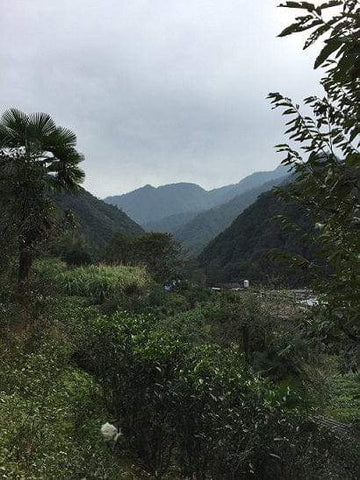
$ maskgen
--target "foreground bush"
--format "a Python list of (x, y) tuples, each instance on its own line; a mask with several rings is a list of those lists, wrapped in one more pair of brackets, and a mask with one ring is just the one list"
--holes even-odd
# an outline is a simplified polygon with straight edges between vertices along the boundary
[(75, 248), (67, 250), (62, 256), (62, 259), (65, 261), (68, 266), (80, 266), (89, 265), (93, 263), (93, 261), (92, 257), (88, 251), (84, 248)]
[[(44, 322), (26, 338), (5, 330), (1, 324), (0, 355), (0, 478), (6, 480), (64, 480), (85, 478), (89, 480), (125, 478), (120, 476), (122, 469), (112, 461), (111, 455), (98, 438), (99, 425), (109, 416), (101, 400), (100, 387), (91, 376), (71, 365), (71, 341), (59, 330), (60, 324), (54, 329), (53, 318), (50, 323)], [(67, 310), (66, 315), (68, 322), (71, 312)], [(53, 304), (53, 316), (57, 313)]]
[(177, 476), (202, 480), (206, 478), (247, 480), (250, 476), (256, 480), (303, 479), (320, 479), (326, 464), (327, 447), (314, 424), (306, 420), (307, 413), (289, 386), (279, 388), (251, 373), (238, 347), (231, 346), (226, 348), (210, 344), (195, 346), (183, 336), (161, 329), (156, 319), (150, 315), (129, 316), (119, 312), (111, 318), (101, 317), (94, 321), (85, 323), (83, 348), (76, 353), (77, 363), (95, 376), (102, 386), (109, 409), (120, 424), (125, 435), (125, 442), (132, 454), (148, 473), (159, 478), (170, 472)]

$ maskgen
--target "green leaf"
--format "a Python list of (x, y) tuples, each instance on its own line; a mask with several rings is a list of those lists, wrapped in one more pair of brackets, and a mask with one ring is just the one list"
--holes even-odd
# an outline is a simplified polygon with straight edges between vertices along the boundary
[(300, 2), (288, 1), (284, 4), (280, 4), (279, 7), (289, 8), (304, 9), (309, 10), (307, 11), (312, 11), (316, 8), (314, 4), (307, 2)]
[(288, 1), (284, 4), (280, 4), (279, 7), (290, 8), (302, 8), (300, 2)]
[(317, 7), (321, 10), (337, 6), (341, 6), (343, 3), (343, 1), (341, 0), (332, 0), (327, 2), (326, 2), (318, 6), (320, 7)]
[[(285, 28), (278, 36), (279, 37), (283, 37), (296, 33), (302, 32), (312, 28), (323, 23), (322, 20), (317, 19), (312, 21), (308, 24), (308, 20), (305, 20), (306, 17), (302, 17), (302, 21), (299, 21)], [(312, 19), (311, 17), (309, 20)]]
[(347, 156), (345, 161), (346, 161), (347, 164), (354, 167), (359, 167), (360, 165), (360, 154), (356, 153), (352, 153)]
[(328, 58), (332, 53), (339, 49), (342, 44), (338, 39), (332, 39), (328, 41), (328, 42), (325, 46), (321, 51), (316, 60), (314, 66), (315, 69), (322, 65)]

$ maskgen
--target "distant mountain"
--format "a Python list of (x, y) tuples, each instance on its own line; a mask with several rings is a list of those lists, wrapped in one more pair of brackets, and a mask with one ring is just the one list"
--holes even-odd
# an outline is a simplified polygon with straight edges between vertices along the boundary
[(236, 196), (240, 195), (245, 192), (258, 187), (269, 181), (278, 179), (288, 174), (288, 167), (281, 165), (271, 171), (266, 171), (256, 172), (244, 178), (240, 181), (238, 183), (215, 189), (208, 192), (210, 207), (216, 206), (227, 202)]
[(269, 190), (276, 185), (283, 183), (289, 176), (284, 176), (275, 178), (243, 193), (236, 196), (226, 203), (200, 213), (193, 217), (190, 221), (173, 231), (174, 236), (180, 240), (192, 253), (200, 253), (207, 244), (221, 232), (226, 229), (241, 212), (255, 201), (260, 194)]
[(172, 215), (168, 216), (156, 221), (148, 222), (143, 225), (144, 230), (147, 231), (174, 233), (178, 229), (189, 222), (200, 213), (197, 211), (195, 212), (186, 212)]
[(171, 215), (192, 211), (198, 211), (206, 208), (206, 196), (207, 192), (201, 187), (192, 183), (176, 183), (158, 187), (156, 188), (150, 185), (145, 186), (129, 193), (120, 196), (106, 197), (105, 202), (118, 206), (139, 224), (143, 225), (149, 222), (158, 221)]
[[(126, 194), (106, 198), (105, 202), (118, 206), (139, 224), (149, 230), (169, 231), (174, 228), (178, 228), (181, 224), (180, 218), (170, 218), (175, 215), (187, 213), (191, 214), (209, 209), (227, 202), (233, 198), (270, 180), (283, 176), (287, 172), (285, 167), (281, 166), (271, 172), (256, 172), (243, 179), (239, 183), (207, 191), (198, 185), (191, 183), (177, 183), (156, 187), (148, 185)], [(169, 222), (168, 227), (164, 220), (168, 217)], [(184, 220), (188, 221), (189, 217), (183, 216)]]
[(60, 194), (55, 197), (55, 201), (61, 210), (71, 210), (79, 224), (85, 239), (92, 248), (97, 249), (105, 245), (112, 237), (115, 232), (119, 232), (131, 234), (139, 234), (143, 233), (143, 229), (123, 212), (116, 207), (105, 203), (104, 201), (98, 199), (82, 188), (81, 193), (76, 195)]
[(241, 213), (227, 229), (212, 240), (199, 257), (200, 265), (205, 269), (209, 283), (224, 282), (238, 282), (248, 278), (251, 282), (262, 284), (270, 283), (276, 285), (306, 285), (309, 279), (306, 272), (298, 270), (289, 274), (287, 267), (276, 262), (269, 257), (269, 250), (277, 249), (290, 254), (296, 254), (312, 260), (315, 256), (315, 246), (306, 242), (301, 234), (296, 230), (284, 231), (280, 224), (274, 217), (280, 215), (287, 217), (290, 221), (300, 227), (300, 231), (309, 233), (313, 227), (313, 223), (307, 215), (295, 205), (286, 203), (272, 192), (268, 192), (261, 195), (254, 203)]

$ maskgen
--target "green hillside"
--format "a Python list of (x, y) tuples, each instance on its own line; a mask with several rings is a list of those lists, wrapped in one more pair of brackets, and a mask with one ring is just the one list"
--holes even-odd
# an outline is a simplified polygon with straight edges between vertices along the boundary
[(137, 235), (143, 233), (142, 228), (132, 220), (121, 210), (98, 199), (82, 188), (81, 194), (76, 195), (62, 194), (55, 196), (55, 201), (62, 210), (71, 210), (80, 226), (81, 233), (83, 234), (86, 241), (91, 247), (96, 249), (101, 247), (111, 240), (114, 233), (118, 232)]
[(306, 214), (293, 205), (285, 203), (272, 192), (268, 192), (263, 194), (234, 221), (231, 226), (215, 238), (205, 249), (199, 257), (200, 263), (206, 270), (209, 282), (237, 282), (247, 278), (252, 282), (265, 284), (269, 283), (274, 284), (303, 285), (308, 283), (307, 272), (301, 272), (297, 269), (296, 273), (289, 272), (287, 265), (281, 264), (272, 259), (269, 253), (272, 249), (277, 249), (290, 254), (296, 254), (309, 258), (314, 258), (315, 247), (305, 241), (302, 234), (297, 230), (284, 230), (278, 220), (273, 217), (282, 215), (298, 226), (304, 233), (312, 231), (312, 222)]
[(191, 211), (172, 215), (168, 216), (156, 221), (146, 222), (148, 223), (143, 224), (143, 228), (147, 231), (162, 232), (173, 233), (184, 225), (191, 221), (195, 217), (199, 214), (199, 211)]
[(226, 203), (200, 213), (179, 228), (174, 231), (174, 235), (193, 253), (200, 253), (207, 244), (221, 232), (226, 229), (241, 212), (255, 201), (260, 194), (285, 181), (287, 177), (283, 176), (262, 184), (257, 187), (238, 195)]

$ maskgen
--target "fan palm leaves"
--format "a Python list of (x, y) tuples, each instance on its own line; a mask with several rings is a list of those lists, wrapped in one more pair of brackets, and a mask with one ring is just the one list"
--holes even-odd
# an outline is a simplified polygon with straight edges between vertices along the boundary
[(79, 163), (83, 160), (83, 156), (75, 149), (77, 139), (75, 133), (68, 129), (63, 127), (57, 126), (51, 116), (45, 113), (34, 113), (29, 115), (14, 108), (6, 111), (2, 116), (0, 120), (0, 149), (5, 149), (9, 151), (22, 152), (25, 161), (42, 163), (45, 168), (45, 172), (49, 173), (49, 187), (70, 190), (75, 190), (84, 178), (84, 174), (79, 167)]
[(18, 285), (21, 294), (28, 278), (32, 263), (35, 246), (46, 238), (52, 233), (55, 222), (54, 206), (52, 194), (58, 191), (77, 191), (85, 176), (79, 165), (84, 158), (76, 149), (76, 135), (71, 130), (56, 125), (51, 116), (45, 113), (39, 113), (27, 114), (13, 108), (4, 112), (0, 119), (0, 198), (2, 202), (3, 222), (13, 225), (16, 233), (19, 254)]

